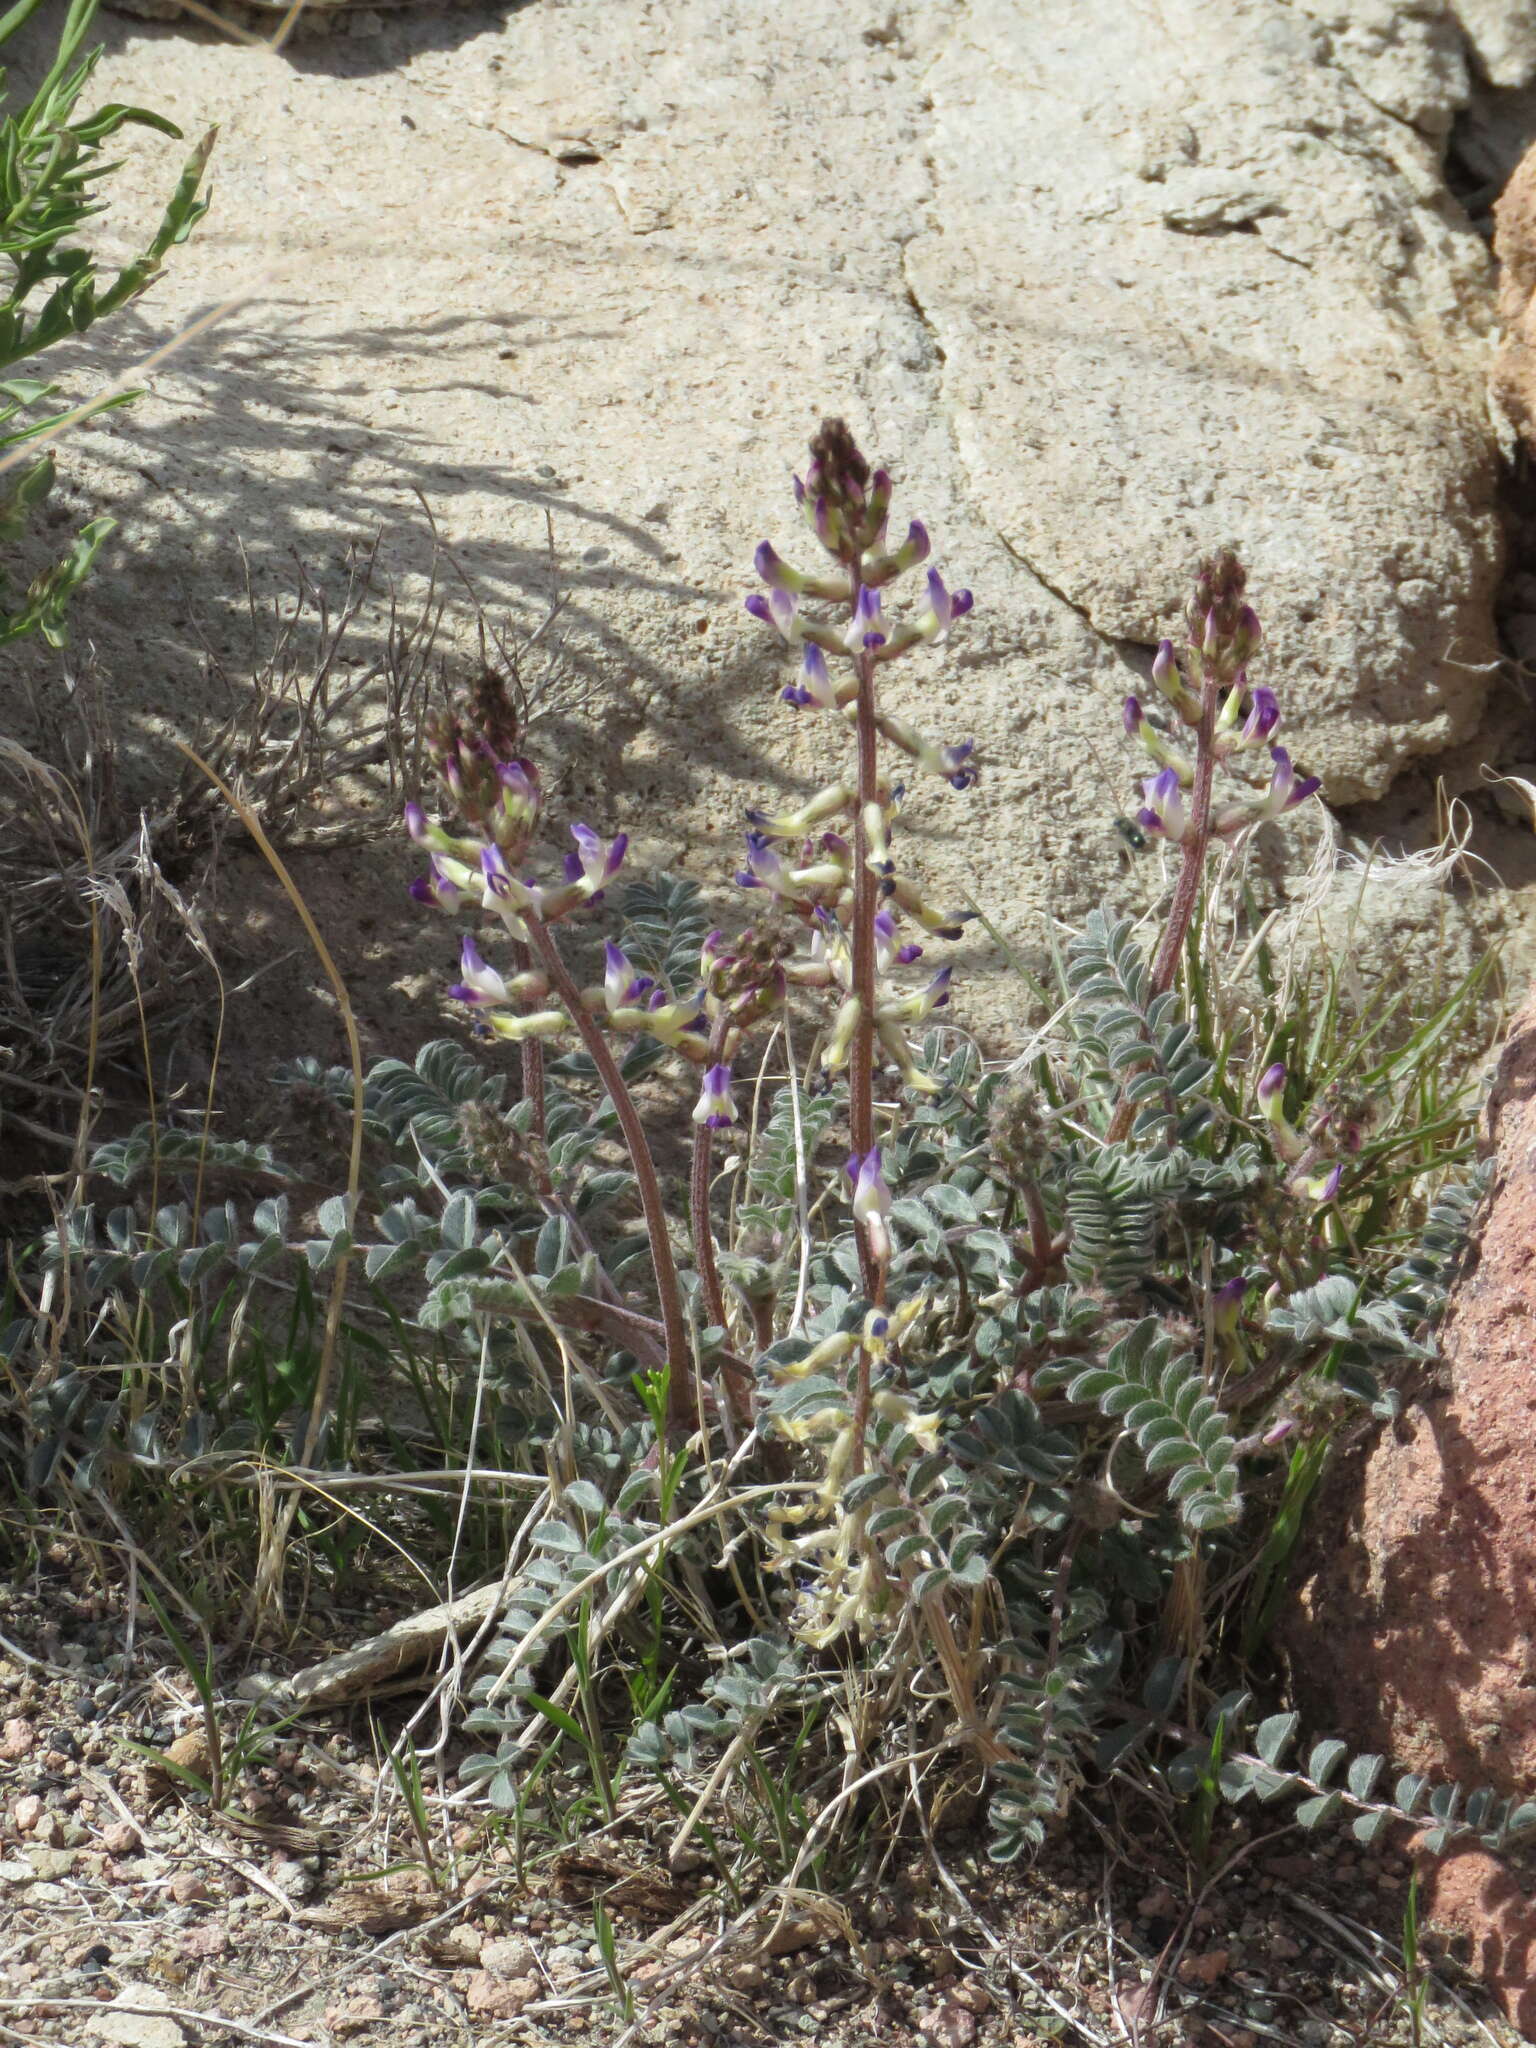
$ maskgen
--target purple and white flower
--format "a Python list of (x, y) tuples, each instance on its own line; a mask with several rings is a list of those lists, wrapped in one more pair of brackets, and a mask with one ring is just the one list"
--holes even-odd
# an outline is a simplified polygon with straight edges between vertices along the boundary
[(1283, 747), (1274, 747), (1270, 751), (1273, 766), (1270, 784), (1265, 794), (1254, 807), (1251, 814), (1255, 820), (1276, 817), (1302, 803), (1320, 787), (1320, 778), (1316, 776), (1298, 776), (1288, 752)]
[(700, 1096), (692, 1112), (692, 1122), (713, 1130), (729, 1126), (736, 1121), (737, 1114), (732, 1095), (732, 1078), (730, 1066), (716, 1063), (708, 1068), (703, 1078)]
[(797, 599), (791, 591), (775, 587), (766, 596), (760, 592), (753, 592), (745, 600), (745, 609), (756, 618), (774, 628), (787, 643), (796, 644), (801, 636)]
[(484, 960), (473, 937), (466, 934), (462, 942), (460, 974), (462, 978), (447, 991), (452, 998), (472, 1005), (505, 1006), (513, 999), (502, 975)]
[(853, 614), (845, 635), (845, 644), (849, 652), (873, 651), (885, 645), (888, 635), (879, 591), (864, 584), (859, 591)]
[[(571, 881), (583, 880), (592, 892), (600, 891), (623, 866), (629, 835), (620, 832), (611, 842), (605, 843), (597, 833), (584, 824), (577, 823), (570, 826), (571, 835), (576, 842), (576, 855), (567, 857), (567, 874)], [(576, 865), (576, 873), (570, 872), (573, 859)]]
[(1145, 804), (1138, 814), (1138, 822), (1145, 830), (1163, 835), (1172, 843), (1180, 843), (1184, 837), (1190, 823), (1184, 800), (1181, 778), (1176, 768), (1166, 767), (1156, 776), (1145, 780), (1143, 785)]
[(798, 708), (811, 705), (836, 710), (838, 703), (837, 694), (831, 680), (824, 651), (813, 642), (806, 641), (803, 652), (801, 682), (785, 687), (781, 693), (782, 700)]
[(890, 1241), (887, 1222), (892, 1206), (892, 1196), (883, 1175), (881, 1148), (873, 1145), (862, 1157), (856, 1153), (850, 1156), (846, 1170), (852, 1186), (852, 1211), (855, 1221), (864, 1229), (872, 1256), (882, 1263), (890, 1254)]
[(638, 975), (622, 949), (611, 940), (605, 943), (604, 998), (607, 1010), (611, 1014), (621, 1009), (632, 1008), (646, 999), (656, 988), (653, 978)]

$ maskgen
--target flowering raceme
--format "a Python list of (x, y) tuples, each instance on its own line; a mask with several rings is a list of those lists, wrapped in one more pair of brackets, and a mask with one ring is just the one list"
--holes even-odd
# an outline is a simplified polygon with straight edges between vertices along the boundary
[[(1202, 852), (1208, 836), (1228, 839), (1299, 806), (1319, 788), (1319, 778), (1298, 776), (1286, 749), (1268, 745), (1281, 717), (1277, 696), (1269, 687), (1250, 685), (1247, 665), (1262, 643), (1257, 613), (1243, 600), (1245, 573), (1232, 555), (1223, 555), (1202, 570), (1190, 608), (1188, 639), (1181, 651), (1167, 638), (1160, 643), (1152, 665), (1152, 681), (1178, 720), (1196, 733), (1194, 755), (1174, 743), (1162, 721), (1133, 694), (1125, 700), (1123, 717), (1127, 733), (1144, 747), (1159, 771), (1143, 783), (1144, 803), (1136, 820), (1143, 829), (1180, 846), (1198, 835)], [(1187, 799), (1195, 787), (1200, 759), (1233, 767), (1247, 749), (1269, 746), (1270, 777), (1263, 794), (1221, 804), (1198, 815)]]
[[(711, 931), (701, 947), (696, 985), (672, 988), (638, 969), (615, 940), (606, 942), (600, 983), (582, 988), (572, 978), (550, 929), (601, 903), (627, 857), (626, 835), (606, 840), (584, 822), (569, 826), (573, 847), (553, 876), (533, 856), (542, 820), (541, 784), (504, 697), (488, 677), (463, 715), (436, 720), (427, 735), (450, 821), (409, 804), (404, 823), (431, 863), (412, 893), (454, 916), (473, 920), (449, 996), (470, 1008), (482, 1033), (522, 1044), (525, 1090), (542, 1088), (541, 1041), (575, 1031), (588, 1047), (620, 1116), (642, 1190), (674, 1373), (684, 1370), (685, 1324), (657, 1176), (641, 1123), (604, 1041), (611, 1035), (652, 1037), (698, 1070), (690, 1210), (703, 1309), (712, 1327), (728, 1323), (709, 1220), (711, 1140), (739, 1117), (732, 1085), (746, 1035), (797, 992), (828, 1003), (818, 1058), (822, 1086), (846, 1084), (853, 1159), (848, 1198), (868, 1297), (879, 1309), (892, 1248), (887, 1223), (891, 1202), (874, 1122), (875, 1073), (884, 1066), (913, 1091), (932, 1091), (909, 1035), (950, 1002), (948, 966), (909, 976), (931, 936), (957, 937), (965, 919), (935, 906), (896, 860), (892, 842), (904, 791), (879, 760), (882, 746), (905, 758), (910, 770), (965, 791), (978, 776), (973, 741), (934, 741), (879, 702), (874, 680), (893, 660), (942, 643), (973, 606), (969, 591), (950, 588), (930, 561), (933, 540), (919, 520), (893, 546), (887, 536), (893, 480), (866, 463), (842, 422), (827, 421), (813, 442), (809, 467), (794, 489), (807, 525), (831, 559), (820, 573), (793, 566), (766, 540), (753, 557), (763, 585), (746, 607), (799, 653), (798, 677), (779, 692), (790, 709), (830, 713), (854, 758), (849, 771), (791, 809), (750, 811), (737, 884), (761, 910), (740, 932)], [(858, 1464), (872, 1396), (870, 1347), (861, 1348), (848, 1454)], [(482, 928), (500, 929), (510, 950), (509, 964), (486, 959)], [(904, 609), (896, 596), (901, 577), (922, 571), (923, 595)], [(738, 1376), (725, 1395), (740, 1420), (751, 1407)]]

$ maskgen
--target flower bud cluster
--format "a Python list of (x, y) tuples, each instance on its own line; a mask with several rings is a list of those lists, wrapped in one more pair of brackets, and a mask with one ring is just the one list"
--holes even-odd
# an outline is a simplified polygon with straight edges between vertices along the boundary
[[(802, 921), (806, 941), (784, 970), (790, 984), (828, 989), (839, 1001), (821, 1051), (824, 1074), (845, 1069), (863, 1013), (855, 983), (853, 933), (857, 828), (878, 887), (874, 934), (877, 975), (873, 1027), (879, 1053), (911, 1087), (932, 1088), (915, 1061), (906, 1033), (949, 1000), (950, 970), (942, 968), (917, 989), (892, 978), (922, 957), (923, 946), (901, 933), (902, 920), (929, 934), (956, 938), (966, 920), (932, 905), (892, 859), (891, 836), (904, 791), (882, 776), (861, 809), (855, 780), (832, 782), (799, 808), (782, 814), (749, 812), (745, 862), (736, 879), (742, 888), (769, 892), (779, 909)], [(871, 471), (842, 422), (827, 421), (813, 443), (811, 464), (794, 491), (807, 526), (833, 561), (826, 573), (811, 574), (786, 562), (768, 541), (757, 547), (754, 567), (767, 588), (746, 598), (746, 609), (801, 652), (799, 679), (780, 692), (790, 706), (841, 712), (850, 726), (857, 722), (861, 678), (918, 646), (939, 644), (973, 605), (970, 591), (949, 589), (935, 567), (925, 571), (926, 602), (906, 618), (887, 615), (883, 592), (902, 575), (927, 563), (933, 547), (926, 526), (914, 520), (898, 545), (887, 538), (893, 481), (886, 470)], [(976, 780), (973, 742), (938, 744), (875, 702), (872, 726), (919, 769), (963, 791)]]
[[(861, 799), (857, 779), (836, 781), (791, 811), (751, 811), (738, 885), (764, 901), (763, 914), (733, 938), (715, 930), (703, 943), (697, 985), (681, 993), (658, 984), (609, 941), (601, 984), (578, 990), (583, 1017), (616, 1034), (648, 1034), (702, 1071), (693, 1120), (706, 1134), (736, 1121), (731, 1068), (744, 1033), (799, 988), (827, 993), (836, 1005), (823, 1042), (822, 1067), (828, 1077), (846, 1064), (863, 1015), (854, 974), (854, 907), (860, 895), (859, 848), (875, 878), (873, 1037), (881, 1055), (912, 1087), (932, 1088), (913, 1055), (907, 1033), (949, 1002), (950, 969), (941, 968), (916, 985), (900, 977), (925, 951), (901, 926), (954, 938), (965, 920), (933, 906), (893, 862), (889, 841), (903, 792), (883, 778)], [(541, 877), (527, 867), (543, 811), (538, 771), (519, 751), (517, 721), (492, 677), (462, 713), (435, 718), (427, 737), (451, 823), (430, 817), (420, 803), (406, 807), (406, 830), (430, 854), (430, 873), (412, 885), (418, 899), (480, 923), (495, 921), (518, 950), (516, 972), (488, 962), (475, 932), (466, 933), (452, 998), (470, 1007), (483, 1033), (512, 1042), (560, 1036), (574, 1024), (530, 943), (531, 925), (551, 926), (600, 901), (626, 858), (625, 834), (607, 842), (583, 823), (570, 826), (574, 846), (557, 878)], [(834, 710), (856, 728), (861, 678), (918, 646), (937, 644), (972, 607), (970, 592), (950, 589), (928, 562), (932, 541), (919, 521), (894, 545), (887, 536), (893, 481), (886, 470), (871, 471), (843, 424), (826, 422), (795, 492), (808, 526), (831, 558), (825, 574), (804, 573), (763, 542), (754, 561), (765, 587), (746, 606), (801, 652), (800, 680), (781, 693), (792, 707)], [(938, 744), (877, 706), (873, 727), (920, 770), (966, 789), (976, 778), (973, 742)], [(889, 1205), (877, 1146), (853, 1167), (854, 1204), (862, 1225), (876, 1236)], [(898, 578), (923, 567), (927, 597), (908, 617), (887, 616), (883, 595)]]
[[(1268, 747), (1270, 768), (1267, 786), (1260, 792), (1213, 807), (1208, 830), (1217, 837), (1230, 838), (1295, 808), (1318, 790), (1319, 778), (1299, 776), (1286, 749), (1270, 743), (1280, 721), (1280, 705), (1272, 689), (1249, 682), (1248, 665), (1263, 638), (1258, 617), (1245, 598), (1246, 573), (1234, 556), (1224, 552), (1201, 569), (1187, 613), (1189, 637), (1181, 650), (1163, 639), (1152, 664), (1152, 680), (1171, 714), (1187, 729), (1200, 728), (1208, 690), (1215, 690), (1218, 699), (1209, 742), (1215, 761), (1230, 765), (1249, 748)], [(1144, 803), (1137, 820), (1143, 829), (1178, 844), (1196, 828), (1188, 794), (1196, 780), (1196, 760), (1174, 738), (1166, 713), (1151, 711), (1133, 694), (1124, 701), (1125, 731), (1144, 746), (1157, 771), (1143, 783)]]

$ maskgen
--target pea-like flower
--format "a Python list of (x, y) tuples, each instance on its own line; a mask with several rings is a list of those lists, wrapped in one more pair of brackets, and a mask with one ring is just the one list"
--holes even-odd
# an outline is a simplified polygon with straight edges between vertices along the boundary
[(938, 970), (923, 989), (880, 1005), (876, 1015), (883, 1021), (915, 1023), (923, 1021), (936, 1010), (948, 1006), (953, 969), (948, 964)]
[(1245, 744), (1267, 742), (1280, 721), (1280, 707), (1274, 692), (1266, 687), (1258, 686), (1251, 691), (1249, 712), (1242, 729), (1242, 739)]
[(877, 966), (880, 975), (888, 974), (893, 966), (910, 964), (922, 956), (923, 948), (914, 943), (898, 944), (898, 923), (889, 909), (881, 909), (876, 914), (874, 922)]
[(865, 584), (880, 587), (925, 561), (932, 551), (932, 543), (926, 527), (919, 521), (912, 521), (902, 544), (893, 551), (876, 553), (865, 557), (861, 566), (861, 577)]
[(845, 644), (849, 652), (874, 651), (886, 646), (888, 634), (879, 590), (862, 584), (845, 637)]
[(772, 840), (764, 832), (753, 830), (746, 833), (747, 866), (736, 874), (737, 885), (745, 889), (764, 888), (775, 894), (791, 894), (791, 887), (787, 867)]
[(472, 885), (477, 878), (464, 863), (435, 855), (431, 859), (429, 876), (413, 878), (408, 891), (416, 901), (432, 905), (453, 914), (457, 913), (467, 900), (479, 893)]
[(484, 960), (473, 937), (466, 935), (462, 941), (460, 981), (449, 989), (450, 996), (457, 1000), (476, 1005), (508, 1006), (513, 1000), (512, 993), (502, 975)]
[(737, 1113), (732, 1096), (732, 1076), (730, 1066), (718, 1063), (709, 1067), (703, 1077), (700, 1096), (692, 1112), (692, 1122), (710, 1129), (724, 1128), (736, 1122)]
[(595, 831), (583, 824), (575, 823), (569, 828), (576, 843), (576, 852), (566, 858), (566, 876), (572, 882), (584, 881), (591, 901), (622, 868), (628, 845), (628, 834), (620, 833), (610, 842), (605, 843)]
[(479, 860), (485, 896), (514, 910), (531, 910), (537, 915), (543, 915), (543, 893), (536, 884), (525, 883), (513, 875), (499, 846), (493, 843), (481, 849)]
[(451, 834), (437, 821), (430, 818), (419, 803), (411, 802), (404, 807), (403, 818), (408, 833), (412, 840), (433, 852), (447, 854), (463, 859), (478, 859), (481, 841), (477, 838)]
[(1212, 1298), (1212, 1319), (1215, 1330), (1220, 1334), (1228, 1336), (1235, 1334), (1238, 1328), (1243, 1303), (1250, 1286), (1247, 1276), (1241, 1274), (1230, 1279), (1217, 1289)]
[(1273, 767), (1269, 788), (1252, 813), (1255, 819), (1276, 817), (1300, 804), (1320, 788), (1320, 778), (1316, 776), (1298, 776), (1288, 752), (1283, 747), (1275, 747), (1270, 750)]
[(877, 1144), (862, 1155), (852, 1154), (846, 1168), (853, 1189), (852, 1212), (856, 1221), (864, 1230), (872, 1255), (882, 1263), (889, 1257), (891, 1247), (887, 1223), (892, 1205), (891, 1192), (883, 1176), (881, 1149)]
[(824, 651), (815, 642), (807, 641), (804, 647), (800, 682), (785, 687), (781, 692), (781, 700), (797, 708), (812, 705), (822, 708), (837, 709), (839, 702), (837, 691), (831, 680)]
[(1151, 674), (1154, 685), (1177, 711), (1186, 724), (1195, 725), (1200, 721), (1201, 705), (1199, 692), (1191, 688), (1179, 666), (1172, 641), (1165, 638), (1160, 642), (1152, 663)]
[(644, 1001), (656, 990), (655, 979), (638, 975), (622, 949), (615, 942), (607, 941), (605, 945), (604, 1001), (610, 1014), (624, 1008), (631, 1008)]
[(943, 643), (953, 622), (965, 616), (974, 608), (974, 597), (968, 589), (948, 590), (937, 568), (930, 568), (927, 574), (928, 608), (917, 620), (914, 627), (917, 637), (934, 644)]
[(1292, 1164), (1301, 1160), (1309, 1149), (1305, 1141), (1285, 1117), (1284, 1098), (1287, 1081), (1287, 1069), (1282, 1062), (1274, 1062), (1260, 1077), (1256, 1091), (1260, 1112), (1271, 1127), (1272, 1141), (1275, 1150), (1282, 1159)]
[(1179, 843), (1183, 838), (1190, 822), (1184, 801), (1181, 778), (1176, 768), (1167, 767), (1155, 777), (1146, 779), (1143, 785), (1145, 804), (1138, 814), (1138, 822), (1145, 830), (1163, 835), (1172, 843)]
[(1338, 1196), (1343, 1174), (1342, 1163), (1334, 1163), (1325, 1170), (1309, 1177), (1303, 1183), (1303, 1190), (1310, 1200), (1320, 1205), (1331, 1203)]
[(775, 587), (766, 595), (754, 591), (744, 601), (746, 610), (761, 621), (773, 627), (787, 643), (794, 645), (800, 641), (802, 633), (797, 597), (786, 589)]
[(1123, 710), (1123, 720), (1127, 734), (1140, 742), (1161, 770), (1172, 770), (1177, 776), (1181, 787), (1188, 788), (1193, 784), (1194, 768), (1190, 758), (1170, 743), (1147, 716), (1139, 698), (1133, 694), (1126, 698)]

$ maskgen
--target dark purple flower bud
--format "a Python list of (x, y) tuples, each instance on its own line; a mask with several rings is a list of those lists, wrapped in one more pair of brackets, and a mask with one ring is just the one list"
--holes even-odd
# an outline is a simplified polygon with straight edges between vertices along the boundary
[(867, 506), (861, 528), (860, 536), (864, 549), (880, 546), (888, 516), (893, 494), (893, 480), (888, 470), (881, 468), (875, 471), (870, 481)]
[(1272, 1118), (1282, 1113), (1283, 1095), (1287, 1078), (1287, 1070), (1283, 1062), (1274, 1062), (1261, 1076), (1257, 1085), (1257, 1095), (1260, 1106), (1267, 1116)]
[(1233, 638), (1233, 659), (1239, 663), (1246, 662), (1261, 644), (1262, 630), (1258, 616), (1251, 606), (1244, 604), (1239, 608)]
[(757, 548), (754, 557), (755, 569), (764, 582), (775, 588), (797, 593), (804, 585), (804, 577), (784, 562), (770, 543), (764, 540)]
[(1145, 715), (1139, 698), (1132, 693), (1124, 700), (1123, 717), (1124, 728), (1128, 736), (1136, 739), (1141, 729)]
[(1242, 729), (1242, 738), (1245, 743), (1266, 742), (1280, 721), (1280, 708), (1275, 693), (1266, 687), (1260, 685), (1252, 691), (1249, 711)]

